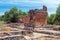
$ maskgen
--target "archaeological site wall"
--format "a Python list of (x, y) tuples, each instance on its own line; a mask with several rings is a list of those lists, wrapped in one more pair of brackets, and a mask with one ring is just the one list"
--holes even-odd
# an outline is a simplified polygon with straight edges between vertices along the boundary
[(18, 20), (20, 21), (18, 22), (30, 23), (32, 23), (36, 25), (46, 25), (47, 23), (47, 13), (48, 15), (47, 11), (47, 7), (45, 6), (44, 5), (42, 9), (38, 9), (30, 10), (28, 13), (28, 15), (24, 16)]

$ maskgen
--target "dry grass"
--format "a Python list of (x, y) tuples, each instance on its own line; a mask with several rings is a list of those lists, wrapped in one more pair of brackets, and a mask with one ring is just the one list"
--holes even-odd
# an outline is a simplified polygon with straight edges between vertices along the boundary
[(5, 28), (0, 28), (0, 32), (2, 32), (6, 31), (7, 32), (14, 31), (14, 29), (10, 27), (3, 27)]
[(4, 25), (6, 23), (4, 21), (0, 21), (0, 26)]
[(17, 31), (15, 29), (10, 27), (11, 26), (7, 26), (7, 25), (4, 21), (0, 21), (0, 33), (5, 31), (8, 32), (13, 31)]

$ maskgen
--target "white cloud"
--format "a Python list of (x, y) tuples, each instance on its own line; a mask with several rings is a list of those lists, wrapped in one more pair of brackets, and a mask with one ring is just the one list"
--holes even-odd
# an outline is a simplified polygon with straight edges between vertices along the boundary
[(33, 4), (38, 4), (36, 5), (43, 4), (52, 5), (56, 5), (60, 4), (60, 0), (8, 0), (7, 2), (7, 0), (4, 2), (5, 1), (0, 1), (0, 3), (5, 4), (17, 4), (22, 3)]
[(32, 4), (36, 4), (43, 3), (39, 1), (35, 1), (25, 0), (9, 0), (4, 2), (2, 1), (0, 1), (0, 3), (5, 4), (14, 4), (25, 3)]
[(14, 3), (25, 2), (34, 3), (38, 3), (36, 4), (40, 3), (42, 3), (46, 4), (44, 3), (49, 4), (60, 4), (60, 0), (8, 0), (7, 2), (7, 0), (4, 2), (5, 1), (0, 1), (0, 3)]
[(51, 13), (55, 12), (57, 7), (60, 3), (60, 0), (7, 0), (4, 2), (5, 1), (0, 1), (0, 4), (12, 4), (17, 5), (17, 4), (25, 6), (42, 6), (39, 4), (45, 5), (49, 8), (47, 9), (51, 9), (52, 11), (52, 7), (55, 11), (51, 12), (48, 10), (49, 13)]

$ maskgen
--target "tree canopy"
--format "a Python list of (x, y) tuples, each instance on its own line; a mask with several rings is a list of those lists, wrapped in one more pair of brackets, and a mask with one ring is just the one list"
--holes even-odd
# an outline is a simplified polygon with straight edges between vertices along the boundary
[(14, 23), (18, 22), (18, 19), (23, 16), (26, 15), (27, 15), (27, 13), (20, 10), (18, 10), (18, 9), (15, 5), (14, 7), (10, 9), (10, 10), (5, 12), (3, 16), (0, 17), (0, 20), (4, 20), (5, 22), (10, 23), (10, 22)]
[(49, 18), (48, 16), (48, 23), (50, 24), (54, 24), (56, 16), (56, 14), (51, 14)]
[(60, 25), (60, 5), (57, 7), (56, 14), (51, 14), (49, 18), (48, 16), (48, 23), (51, 24), (55, 24)]

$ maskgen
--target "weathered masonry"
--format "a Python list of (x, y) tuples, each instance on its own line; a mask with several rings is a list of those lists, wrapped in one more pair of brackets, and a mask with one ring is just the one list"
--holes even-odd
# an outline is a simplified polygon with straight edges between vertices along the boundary
[(32, 23), (36, 25), (46, 25), (47, 23), (47, 13), (48, 15), (47, 11), (47, 7), (45, 6), (44, 5), (42, 9), (39, 9), (31, 10), (27, 13), (30, 13), (27, 15), (22, 17), (19, 21), (20, 22), (28, 23)]

